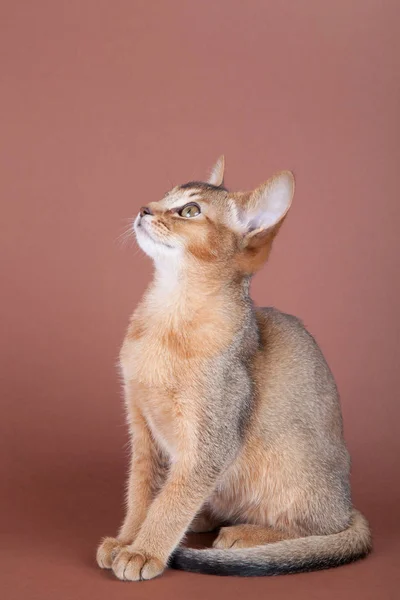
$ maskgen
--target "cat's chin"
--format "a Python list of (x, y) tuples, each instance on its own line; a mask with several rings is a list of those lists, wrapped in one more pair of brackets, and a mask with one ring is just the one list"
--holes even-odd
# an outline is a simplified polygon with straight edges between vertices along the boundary
[(145, 228), (140, 226), (135, 223), (134, 229), (139, 247), (151, 258), (156, 261), (171, 257), (178, 255), (180, 249), (160, 240), (155, 240)]

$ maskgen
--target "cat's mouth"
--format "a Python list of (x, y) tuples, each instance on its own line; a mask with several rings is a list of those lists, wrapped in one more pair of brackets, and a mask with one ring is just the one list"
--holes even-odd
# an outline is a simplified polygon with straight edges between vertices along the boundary
[(145, 225), (143, 219), (138, 218), (134, 224), (135, 233), (140, 235), (140, 234), (144, 235), (148, 239), (155, 244), (158, 244), (170, 248), (174, 248), (174, 246), (159, 238), (155, 237), (153, 233), (149, 227)]

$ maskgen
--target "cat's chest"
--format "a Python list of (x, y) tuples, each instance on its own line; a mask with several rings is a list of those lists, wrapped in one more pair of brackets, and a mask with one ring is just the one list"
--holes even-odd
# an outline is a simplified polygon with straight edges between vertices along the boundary
[(136, 339), (127, 336), (123, 344), (120, 354), (120, 363), (125, 382), (137, 382), (142, 384), (156, 387), (165, 384), (171, 384), (175, 378), (176, 372), (175, 360), (168, 351), (159, 335), (145, 333)]
[(205, 318), (189, 321), (180, 321), (175, 314), (173, 319), (165, 316), (161, 319), (147, 319), (139, 316), (132, 319), (120, 353), (120, 362), (125, 381), (136, 381), (145, 385), (155, 386), (162, 385), (171, 387), (184, 384), (187, 377), (191, 378), (202, 371), (217, 356), (225, 350), (232, 337), (232, 333), (226, 325), (215, 319)]
[(187, 436), (187, 431), (193, 427), (193, 395), (191, 391), (195, 377), (185, 376), (186, 369), (193, 373), (187, 362), (180, 358), (166, 346), (163, 333), (160, 329), (156, 335), (154, 331), (147, 332), (143, 331), (140, 336), (127, 336), (122, 347), (120, 357), (121, 366), (125, 382), (129, 390), (126, 399), (129, 411), (131, 402), (138, 407), (159, 446), (173, 461), (177, 458)]
[(193, 406), (185, 393), (172, 387), (160, 386), (150, 388), (135, 382), (132, 387), (133, 396), (131, 400), (136, 404), (145, 419), (154, 439), (165, 453), (174, 462), (190, 441), (191, 433), (195, 427), (195, 420), (193, 410)]
[(184, 446), (196, 443), (196, 425), (207, 390), (216, 371), (215, 362), (220, 353), (224, 351), (232, 336), (231, 330), (215, 318), (180, 321), (176, 316), (168, 318), (164, 312), (164, 319), (149, 318), (147, 314), (140, 313), (133, 316), (120, 353), (120, 363), (127, 391), (128, 411), (130, 401), (138, 406), (159, 446), (174, 460)]

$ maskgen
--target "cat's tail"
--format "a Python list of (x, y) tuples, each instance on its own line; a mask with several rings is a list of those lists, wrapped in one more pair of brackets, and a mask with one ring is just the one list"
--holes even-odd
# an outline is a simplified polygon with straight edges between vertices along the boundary
[(268, 576), (303, 572), (330, 568), (339, 566), (365, 557), (371, 551), (371, 533), (367, 522), (361, 513), (353, 509), (350, 523), (347, 529), (335, 534), (299, 538), (281, 541), (251, 548), (237, 549), (207, 549), (201, 550), (179, 547), (173, 555), (170, 564), (172, 568), (193, 572), (208, 574), (246, 576)]

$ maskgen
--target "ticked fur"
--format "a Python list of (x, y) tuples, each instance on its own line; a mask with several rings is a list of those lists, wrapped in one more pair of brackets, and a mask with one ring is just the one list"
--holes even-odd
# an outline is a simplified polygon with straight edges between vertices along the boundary
[[(199, 572), (245, 575), (267, 575), (336, 566), (365, 555), (370, 549), (370, 533), (366, 521), (351, 505), (349, 482), (349, 459), (343, 438), (340, 407), (334, 379), (315, 341), (296, 318), (273, 309), (256, 309), (249, 295), (249, 280), (268, 258), (274, 238), (287, 215), (294, 191), (293, 176), (285, 170), (252, 192), (230, 193), (223, 186), (224, 159), (219, 159), (208, 182), (191, 182), (175, 188), (161, 200), (142, 208), (134, 224), (139, 245), (155, 261), (155, 278), (133, 315), (120, 354), (132, 447), (126, 517), (117, 538), (105, 538), (97, 551), (99, 566), (112, 569), (118, 578), (132, 580), (149, 579), (160, 574), (166, 565)], [(178, 546), (187, 530), (210, 530), (222, 524), (231, 524), (221, 529), (212, 550), (194, 550)]]

